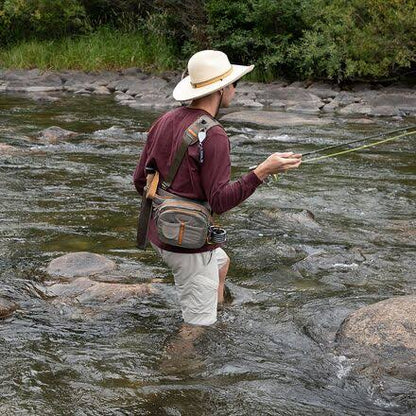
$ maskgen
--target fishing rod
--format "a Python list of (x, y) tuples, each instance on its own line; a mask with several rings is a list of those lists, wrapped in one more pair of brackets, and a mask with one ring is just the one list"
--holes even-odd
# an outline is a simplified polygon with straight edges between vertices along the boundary
[(411, 129), (416, 129), (416, 125), (412, 125), (407, 127), (398, 129), (392, 130), (388, 132), (382, 133), (377, 134), (363, 138), (357, 139), (354, 140), (349, 142), (325, 147), (312, 151), (307, 152), (302, 154), (302, 157), (308, 156), (313, 154), (320, 153), (324, 151), (334, 149), (340, 147), (348, 146), (352, 144), (366, 141), (380, 137), (382, 137)]
[[(384, 143), (399, 139), (399, 138), (407, 136), (416, 135), (416, 130), (413, 131), (409, 132), (408, 132), (398, 135), (385, 139), (368, 144), (360, 146), (354, 148), (341, 151), (309, 159), (307, 159), (301, 163), (308, 163), (328, 158), (349, 153), (368, 148)], [(382, 135), (380, 135), (376, 137), (380, 137)], [(337, 146), (335, 147), (339, 147), (341, 146)]]
[[(411, 129), (415, 129), (412, 131), (408, 131), (404, 133), (391, 137), (371, 143), (360, 146), (354, 148), (341, 151), (309, 159), (302, 161), (302, 163), (308, 163), (332, 157), (349, 153), (353, 152), (378, 145), (384, 143), (396, 140), (402, 137), (416, 135), (416, 125), (412, 125), (405, 128), (397, 129), (392, 131), (379, 134), (371, 136), (364, 138), (358, 139), (345, 143), (338, 145), (329, 146), (309, 152), (303, 153), (302, 157), (313, 154), (319, 153), (326, 150), (337, 148), (360, 142), (366, 141), (372, 139), (382, 137)], [(279, 174), (274, 174), (272, 182), (277, 182)], [(255, 169), (258, 166), (256, 165), (249, 168), (251, 170)]]

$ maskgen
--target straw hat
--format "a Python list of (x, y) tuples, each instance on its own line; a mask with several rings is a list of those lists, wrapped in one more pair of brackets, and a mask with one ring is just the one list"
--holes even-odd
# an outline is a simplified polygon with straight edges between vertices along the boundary
[(176, 86), (173, 92), (174, 99), (178, 101), (187, 101), (206, 96), (231, 84), (239, 79), (246, 74), (253, 70), (254, 65), (247, 66), (231, 64), (226, 54), (220, 51), (212, 50), (206, 50), (195, 53), (190, 59), (188, 63), (188, 71), (189, 75), (180, 81)]

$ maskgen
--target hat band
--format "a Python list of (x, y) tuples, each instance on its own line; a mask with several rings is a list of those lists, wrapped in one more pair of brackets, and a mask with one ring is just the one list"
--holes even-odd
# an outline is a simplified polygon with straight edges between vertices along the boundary
[(220, 81), (224, 78), (232, 73), (233, 69), (233, 67), (230, 68), (230, 69), (223, 74), (214, 78), (198, 83), (193, 83), (191, 82), (192, 87), (196, 88), (200, 88), (205, 86), (210, 85), (218, 81)]

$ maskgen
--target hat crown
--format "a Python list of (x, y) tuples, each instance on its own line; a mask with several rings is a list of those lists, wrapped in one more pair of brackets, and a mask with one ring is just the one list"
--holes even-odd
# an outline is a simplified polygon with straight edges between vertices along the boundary
[(226, 54), (220, 51), (210, 50), (204, 50), (193, 55), (188, 62), (188, 71), (191, 83), (194, 84), (202, 83), (222, 76), (232, 69), (232, 66)]

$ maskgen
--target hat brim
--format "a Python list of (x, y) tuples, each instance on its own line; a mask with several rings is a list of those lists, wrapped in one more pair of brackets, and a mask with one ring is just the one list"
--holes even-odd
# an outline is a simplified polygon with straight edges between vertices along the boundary
[(231, 84), (253, 70), (254, 65), (247, 66), (239, 65), (232, 65), (232, 70), (231, 74), (221, 80), (200, 88), (196, 88), (192, 86), (189, 75), (186, 77), (177, 84), (173, 92), (173, 98), (178, 101), (187, 101), (199, 98), (201, 98), (221, 89)]

